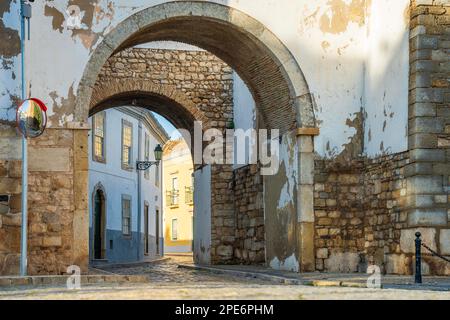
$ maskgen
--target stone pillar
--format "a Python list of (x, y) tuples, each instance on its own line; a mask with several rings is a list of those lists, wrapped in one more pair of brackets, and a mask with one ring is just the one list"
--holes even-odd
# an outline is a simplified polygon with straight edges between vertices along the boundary
[(318, 128), (299, 128), (297, 131), (297, 141), (299, 153), (298, 155), (299, 173), (297, 199), (297, 209), (298, 211), (297, 216), (298, 248), (300, 260), (300, 272), (309, 272), (315, 270), (314, 227), (314, 147), (313, 136), (318, 134)]
[(73, 235), (73, 244), (72, 259), (74, 264), (79, 266), (82, 272), (88, 272), (89, 256), (89, 197), (88, 193), (89, 183), (89, 177), (88, 169), (89, 164), (88, 139), (89, 126), (85, 123), (72, 123), (73, 135), (73, 159), (74, 163), (73, 168), (74, 190), (73, 196), (74, 210), (73, 223), (72, 227)]
[[(450, 65), (450, 36), (448, 32), (450, 20), (450, 7), (448, 1), (434, 0), (416, 0), (411, 2), (410, 23), (410, 82), (409, 105), (409, 137), (410, 163), (405, 170), (408, 194), (406, 208), (408, 215), (408, 229), (423, 227), (422, 232), (437, 234), (437, 238), (431, 237), (432, 241), (439, 243), (449, 226), (449, 206), (448, 201), (450, 165), (450, 83), (449, 79)], [(446, 243), (436, 247), (443, 253), (450, 244)], [(402, 230), (402, 239), (406, 239), (411, 230)], [(431, 270), (432, 274), (441, 272)], [(406, 253), (406, 247), (401, 249)], [(436, 243), (429, 243), (431, 247)]]

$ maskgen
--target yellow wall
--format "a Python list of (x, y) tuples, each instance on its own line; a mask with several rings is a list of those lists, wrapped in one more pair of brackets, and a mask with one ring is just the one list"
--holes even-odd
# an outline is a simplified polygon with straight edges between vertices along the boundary
[[(163, 185), (164, 221), (164, 238), (165, 252), (178, 252), (187, 250), (191, 252), (193, 228), (193, 212), (194, 208), (193, 203), (187, 203), (185, 192), (185, 187), (192, 187), (192, 177), (193, 169), (191, 155), (186, 143), (182, 140), (175, 141), (170, 141), (165, 145), (163, 156)], [(176, 177), (178, 181), (179, 198), (178, 205), (170, 205), (165, 192), (172, 190), (172, 179)], [(172, 220), (177, 218), (178, 224), (178, 235), (177, 240), (172, 240)]]

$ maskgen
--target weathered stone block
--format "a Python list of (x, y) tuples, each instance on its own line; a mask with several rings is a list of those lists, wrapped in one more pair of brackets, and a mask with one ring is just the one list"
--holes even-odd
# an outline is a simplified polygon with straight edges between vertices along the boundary
[(9, 214), (3, 215), (2, 222), (3, 226), (21, 226), (21, 223), (22, 219), (21, 214), (16, 213), (14, 214)]
[(415, 149), (410, 151), (410, 158), (412, 162), (416, 161), (433, 162), (445, 162), (446, 160), (445, 150), (429, 149)]
[(12, 178), (20, 178), (22, 175), (22, 161), (16, 160), (11, 160), (9, 161), (8, 172), (8, 176)]
[(227, 246), (222, 245), (217, 247), (217, 253), (219, 256), (226, 257), (231, 257), (233, 253), (233, 247), (231, 245)]
[(70, 148), (50, 148), (34, 146), (29, 146), (29, 172), (38, 171), (59, 172), (57, 171), (66, 172), (71, 169)]
[(438, 145), (438, 138), (436, 134), (418, 133), (414, 133), (416, 134), (410, 134), (408, 138), (408, 142), (409, 148), (436, 148)]
[(313, 185), (301, 185), (297, 193), (298, 201), (298, 206), (299, 213), (298, 222), (314, 222), (314, 196)]
[(443, 189), (443, 180), (442, 176), (414, 176), (407, 179), (407, 186), (409, 194), (423, 194), (438, 193), (442, 193)]
[(405, 229), (401, 230), (400, 243), (400, 248), (403, 253), (415, 253), (415, 238), (416, 240), (415, 233), (420, 231), (422, 241), (433, 250), (436, 250), (436, 229), (432, 228), (414, 228), (412, 229)]
[(450, 229), (441, 229), (440, 232), (439, 239), (439, 243), (440, 253), (444, 255), (450, 255)]
[(325, 262), (325, 268), (327, 272), (358, 272), (358, 265), (360, 260), (359, 255), (355, 252), (333, 252), (329, 254), (329, 258), (324, 260)]
[(300, 263), (300, 267), (302, 272), (309, 272), (314, 271), (315, 262), (314, 245), (314, 223), (298, 223), (297, 227), (299, 231), (298, 240), (299, 245)]
[(386, 261), (385, 266), (387, 275), (388, 274), (399, 274), (403, 275), (412, 273), (412, 267), (411, 258), (408, 256), (404, 254), (387, 254), (386, 257)]
[(436, 104), (434, 103), (415, 103), (409, 107), (409, 116), (410, 118), (415, 117), (432, 117), (436, 116)]
[(409, 207), (426, 207), (424, 208), (432, 207), (434, 203), (434, 195), (412, 195), (406, 197), (406, 205)]
[(43, 240), (42, 246), (45, 247), (58, 247), (62, 246), (62, 238), (58, 236), (48, 236), (50, 237), (45, 237)]
[(299, 183), (302, 184), (309, 185), (313, 185), (314, 183), (314, 155), (311, 151), (311, 153), (300, 152), (302, 153), (299, 153), (299, 163), (300, 179)]
[(313, 140), (312, 136), (311, 136), (301, 135), (303, 136), (299, 136), (297, 139), (299, 146), (299, 151), (302, 153), (310, 153), (314, 152), (314, 147)]
[(21, 181), (20, 179), (4, 177), (0, 177), (0, 193), (5, 194), (11, 194), (20, 193), (21, 191)]
[(442, 118), (430, 117), (418, 117), (411, 119), (409, 122), (409, 132), (410, 134), (415, 133), (442, 133), (444, 129), (444, 121)]
[(316, 254), (316, 258), (321, 259), (327, 259), (328, 257), (328, 249), (326, 248), (321, 248), (317, 250)]
[(435, 195), (434, 198), (434, 202), (437, 204), (443, 204), (447, 203), (447, 195)]
[(447, 210), (444, 208), (433, 208), (431, 209), (414, 209), (408, 213), (408, 227), (423, 226), (447, 226)]

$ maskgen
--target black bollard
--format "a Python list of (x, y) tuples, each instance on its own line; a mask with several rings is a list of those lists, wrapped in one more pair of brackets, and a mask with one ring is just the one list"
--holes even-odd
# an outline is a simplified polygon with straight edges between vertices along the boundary
[(421, 237), (421, 233), (420, 232), (416, 232), (415, 235), (416, 236), (415, 243), (415, 262), (416, 266), (415, 271), (415, 283), (417, 283), (421, 284), (422, 282), (421, 263), (421, 242), (422, 242), (420, 238)]

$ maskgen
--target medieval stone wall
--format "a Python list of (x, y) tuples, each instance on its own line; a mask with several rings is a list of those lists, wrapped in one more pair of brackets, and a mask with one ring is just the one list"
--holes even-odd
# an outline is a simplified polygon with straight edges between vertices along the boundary
[[(118, 80), (124, 84), (124, 91), (128, 82), (139, 80), (144, 80), (159, 86), (169, 87), (174, 91), (182, 91), (190, 104), (194, 105), (195, 110), (188, 110), (194, 114), (200, 111), (207, 122), (202, 124), (204, 129), (209, 128), (215, 128), (224, 133), (228, 122), (233, 119), (233, 78), (232, 69), (217, 57), (205, 51), (194, 51), (139, 48), (132, 48), (120, 52), (108, 60), (101, 71), (97, 84), (99, 85), (112, 79)], [(211, 188), (212, 193), (211, 234), (211, 263), (227, 263), (232, 261), (235, 238), (235, 219), (232, 188), (233, 170), (231, 165), (212, 165)], [(176, 127), (183, 122), (185, 115), (177, 114), (178, 110), (168, 105), (163, 109), (154, 110), (172, 120)], [(221, 154), (225, 155), (225, 150), (222, 150)], [(189, 126), (185, 128), (192, 132)]]
[[(29, 175), (28, 202), (29, 251), (28, 256), (29, 274), (58, 274), (65, 273), (67, 266), (71, 264), (72, 258), (72, 247), (74, 243), (73, 228), (74, 204), (73, 191), (74, 193), (72, 160), (73, 154), (73, 132), (55, 129), (47, 129), (45, 135), (29, 141), (30, 163), (31, 167)], [(40, 155), (36, 158), (38, 151)]]
[(258, 165), (252, 164), (234, 170), (234, 201), (236, 225), (236, 240), (234, 252), (235, 261), (242, 263), (265, 263), (265, 236), (264, 219), (263, 196), (263, 187), (262, 178), (260, 174)]
[[(73, 176), (74, 172), (73, 163), (75, 131), (71, 130), (47, 129), (41, 137), (28, 140), (29, 163), (28, 186), (28, 274), (60, 274), (66, 272), (66, 267), (74, 262), (74, 253), (76, 249), (83, 241), (83, 231), (76, 232), (77, 218), (76, 210), (80, 203), (74, 198), (74, 191), (78, 192), (77, 197), (82, 197), (83, 193), (74, 184)], [(6, 206), (2, 204), (2, 210), (0, 228), (0, 274), (17, 275), (19, 271), (20, 248), (21, 204), (21, 160), (13, 160), (0, 161), (0, 173), (1, 177), (0, 194), (9, 196), (9, 202)], [(77, 179), (82, 179), (83, 175), (79, 174)], [(84, 266), (82, 270), (87, 271)]]
[[(398, 274), (412, 274), (414, 265), (414, 235), (416, 231), (421, 231), (423, 242), (442, 255), (450, 255), (450, 207), (450, 176), (450, 115), (449, 111), (450, 95), (449, 67), (450, 57), (450, 38), (449, 31), (450, 8), (447, 1), (431, 0), (417, 0), (411, 2), (410, 23), (410, 62), (408, 152), (380, 157), (374, 159), (354, 158), (344, 163), (338, 160), (317, 160), (315, 171), (315, 230), (316, 269), (322, 271), (365, 272), (368, 263), (379, 265), (383, 272)], [(445, 261), (433, 256), (423, 249), (423, 273), (450, 275), (450, 268)]]
[(399, 252), (400, 231), (406, 226), (407, 213), (402, 211), (406, 198), (406, 181), (404, 175), (405, 166), (409, 163), (408, 152), (394, 155), (389, 155), (373, 159), (362, 158), (343, 163), (330, 160), (317, 160), (315, 168), (315, 225), (316, 269), (321, 271), (338, 272), (366, 272), (368, 263), (375, 264), (391, 273), (397, 272), (388, 257), (390, 253)]
[[(29, 140), (29, 184), (28, 209), (29, 221), (28, 252), (29, 274), (65, 274), (67, 265), (78, 264), (86, 271), (88, 257), (87, 242), (88, 230), (79, 230), (80, 226), (86, 225), (88, 197), (84, 191), (87, 184), (87, 167), (83, 167), (87, 156), (87, 130), (47, 129), (41, 137)], [(192, 103), (204, 112), (209, 122), (203, 125), (224, 130), (227, 123), (233, 116), (232, 85), (232, 69), (219, 59), (204, 51), (182, 51), (147, 49), (131, 49), (120, 52), (106, 63), (98, 80), (99, 83), (114, 79), (126, 84), (128, 79), (143, 79), (158, 85), (165, 85), (185, 93)], [(20, 251), (20, 201), (21, 163), (19, 159), (0, 161), (0, 194), (8, 195), (8, 202), (0, 205), (0, 274), (18, 274)], [(221, 166), (213, 165), (212, 185), (213, 195), (213, 219), (227, 217), (233, 220), (233, 225), (222, 225), (215, 223), (212, 228), (213, 240), (212, 261), (227, 261), (232, 259), (235, 236), (234, 213), (233, 200), (233, 194), (229, 187), (232, 180), (232, 167), (227, 165)], [(11, 128), (11, 133), (17, 139), (15, 130)], [(173, 112), (168, 105), (167, 113)]]
[[(408, 214), (407, 228), (401, 231), (403, 242), (411, 242), (416, 229), (422, 233), (424, 241), (432, 248), (443, 255), (450, 255), (450, 117), (450, 35), (449, 31), (450, 19), (450, 2), (440, 0), (416, 0), (411, 2), (410, 23), (410, 64), (408, 146), (410, 150), (410, 164), (407, 169), (406, 174), (408, 187), (408, 196), (406, 206)], [(436, 257), (426, 256), (424, 260), (424, 268), (432, 274), (450, 274), (448, 263)], [(404, 245), (401, 251), (406, 255), (411, 253), (412, 247)]]
[(0, 203), (0, 275), (7, 274), (17, 274), (18, 270), (20, 255), (20, 237), (21, 215), (21, 161), (17, 159), (11, 151), (10, 145), (6, 142), (10, 139), (17, 140), (18, 136), (14, 128), (2, 125), (2, 130), (0, 130), (0, 153), (5, 155), (4, 160), (0, 160), (0, 195), (4, 198)]
[[(144, 80), (159, 85), (166, 85), (182, 92), (199, 108), (210, 121), (205, 127), (213, 127), (223, 130), (229, 120), (233, 119), (232, 69), (221, 60), (209, 52), (203, 51), (168, 50), (162, 49), (132, 48), (120, 52), (110, 58), (101, 69), (97, 83), (100, 84), (111, 79), (117, 79), (126, 85), (127, 80)], [(160, 113), (169, 117), (177, 110), (171, 110), (169, 105), (166, 111)]]

